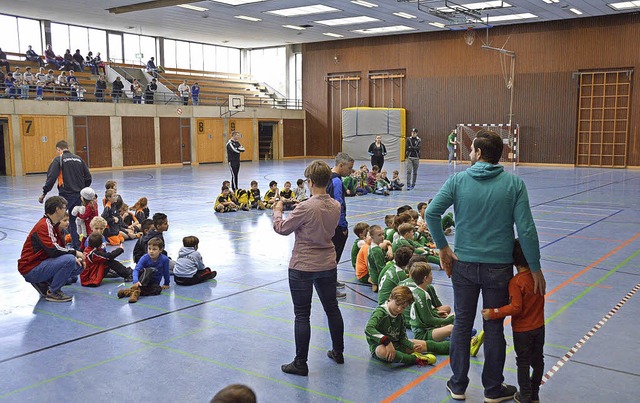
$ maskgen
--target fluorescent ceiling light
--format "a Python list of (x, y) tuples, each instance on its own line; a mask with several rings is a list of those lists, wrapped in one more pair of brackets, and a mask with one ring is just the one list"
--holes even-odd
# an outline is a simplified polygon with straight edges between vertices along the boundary
[(282, 25), (282, 27), (283, 27), (296, 30), (305, 30), (306, 28), (300, 26), (292, 25)]
[(411, 31), (416, 29), (414, 28), (401, 25), (397, 26), (393, 26), (383, 27), (364, 29), (354, 30), (350, 32), (364, 34), (376, 34), (396, 32), (407, 31)]
[(328, 20), (314, 21), (317, 23), (329, 26), (349, 25), (354, 24), (366, 23), (370, 22), (381, 21), (378, 19), (366, 16), (359, 16), (357, 17), (351, 17), (335, 19)]
[(323, 33), (323, 35), (330, 36), (330, 37), (341, 38), (345, 36), (343, 35), (333, 33)]
[[(481, 2), (465, 4), (461, 4), (461, 7), (468, 9), (474, 10), (496, 8), (506, 8), (512, 6), (508, 3), (500, 1), (487, 1), (485, 2)], [(454, 5), (450, 7), (441, 7), (435, 8), (439, 11), (444, 12), (454, 12), (456, 8)]]
[(257, 18), (248, 16), (240, 15), (236, 16), (235, 17), (235, 18), (249, 21), (254, 22), (262, 21), (262, 19)]
[(286, 17), (290, 17), (323, 13), (329, 12), (340, 11), (340, 10), (335, 8), (318, 4), (318, 5), (307, 6), (276, 10), (268, 11), (266, 12), (268, 13)]
[(640, 8), (640, 1), (629, 1), (625, 2), (609, 3), (608, 5), (612, 8), (616, 10), (620, 10), (636, 8)]
[(555, 3), (559, 3), (560, 0), (543, 0), (545, 3), (550, 4)]
[(503, 15), (497, 16), (489, 16), (488, 18), (488, 22), (496, 22), (513, 20), (526, 19), (533, 18), (537, 18), (539, 17), (535, 15), (530, 13), (524, 13), (520, 14)]
[(445, 28), (445, 24), (438, 22), (431, 22), (427, 24), (440, 28)]
[(265, 1), (267, 0), (209, 0), (211, 1), (225, 4), (235, 6), (247, 4), (256, 3)]
[(582, 15), (584, 13), (579, 10), (575, 8), (570, 8), (570, 11), (578, 15)]
[(403, 18), (410, 19), (417, 18), (417, 17), (411, 14), (406, 13), (402, 12), (396, 12), (392, 14)]
[(183, 8), (201, 12), (208, 11), (208, 9), (203, 7), (196, 6), (189, 4), (179, 4), (176, 6)]
[(362, 0), (352, 0), (351, 3), (359, 5), (364, 7), (371, 8), (378, 7), (378, 5)]

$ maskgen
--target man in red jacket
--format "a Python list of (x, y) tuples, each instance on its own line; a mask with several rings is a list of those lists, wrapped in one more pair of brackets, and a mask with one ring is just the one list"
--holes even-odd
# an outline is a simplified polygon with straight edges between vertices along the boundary
[(79, 275), (84, 268), (84, 255), (72, 248), (64, 248), (64, 238), (59, 228), (59, 224), (65, 214), (67, 206), (67, 200), (60, 196), (52, 196), (45, 201), (45, 214), (36, 224), (30, 232), (24, 244), (18, 264), (18, 269), (27, 282), (31, 283), (47, 301), (56, 302), (70, 302), (73, 297), (63, 294), (61, 289), (70, 277)]

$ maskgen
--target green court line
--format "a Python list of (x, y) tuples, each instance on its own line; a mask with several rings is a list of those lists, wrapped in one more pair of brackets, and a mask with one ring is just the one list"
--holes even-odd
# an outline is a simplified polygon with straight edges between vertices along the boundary
[(640, 248), (631, 255), (619, 264), (609, 271), (603, 276), (590, 286), (588, 287), (570, 301), (563, 306), (559, 309), (552, 315), (545, 320), (545, 325), (547, 324), (557, 317), (583, 297), (601, 283), (616, 272), (623, 267), (637, 256), (640, 255)]

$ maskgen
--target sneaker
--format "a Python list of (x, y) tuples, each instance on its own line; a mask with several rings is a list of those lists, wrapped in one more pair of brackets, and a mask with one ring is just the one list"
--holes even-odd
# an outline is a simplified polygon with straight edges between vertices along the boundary
[(512, 400), (517, 392), (517, 388), (512, 385), (503, 384), (501, 385), (501, 389), (498, 395), (494, 397), (490, 397), (484, 396), (484, 403), (497, 403), (509, 400)]
[(344, 358), (343, 353), (339, 353), (332, 350), (328, 350), (327, 352), (327, 356), (339, 364), (344, 364)]
[(54, 293), (49, 290), (48, 290), (45, 298), (47, 301), (54, 302), (71, 302), (73, 299), (73, 297), (65, 294), (60, 290)]
[(308, 367), (306, 363), (302, 364), (298, 364), (297, 365), (295, 361), (290, 362), (292, 363), (282, 365), (281, 368), (282, 372), (302, 376), (308, 376)]
[(518, 403), (527, 403), (540, 402), (535, 400), (534, 400), (530, 397), (525, 397), (521, 396), (520, 392), (516, 392), (516, 393), (514, 396), (514, 400)]
[(344, 282), (337, 281), (336, 284), (336, 288), (340, 288), (341, 289), (346, 287), (344, 286), (346, 286)]
[(38, 283), (30, 283), (38, 292), (42, 297), (46, 297), (48, 290), (49, 284), (46, 282), (42, 282)]
[(446, 384), (446, 387), (450, 395), (453, 400), (465, 400), (466, 398), (465, 393), (458, 393), (454, 392), (452, 388), (451, 382), (449, 379)]
[(477, 335), (472, 337), (471, 340), (470, 355), (474, 357), (476, 357), (479, 350), (483, 343), (484, 339), (484, 329), (477, 334)]
[(104, 278), (117, 278), (121, 277), (114, 271), (115, 270), (109, 269), (107, 273), (105, 274)]
[(217, 274), (217, 271), (212, 271), (206, 275), (204, 276), (205, 280), (210, 280), (215, 278)]
[[(423, 363), (425, 363), (429, 365), (432, 365), (436, 363), (437, 360), (434, 354), (427, 353), (414, 352), (411, 354), (417, 357), (419, 361), (423, 361)], [(420, 364), (417, 365), (421, 366)]]
[(336, 289), (336, 298), (346, 298), (346, 293), (344, 292), (342, 292)]

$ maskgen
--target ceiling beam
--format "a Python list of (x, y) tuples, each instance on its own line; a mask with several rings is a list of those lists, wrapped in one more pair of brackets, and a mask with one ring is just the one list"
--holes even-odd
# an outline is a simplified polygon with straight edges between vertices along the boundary
[(107, 9), (110, 13), (119, 14), (145, 10), (175, 6), (179, 4), (185, 4), (201, 2), (203, 0), (153, 0), (140, 3), (131, 4), (131, 5), (120, 6)]

